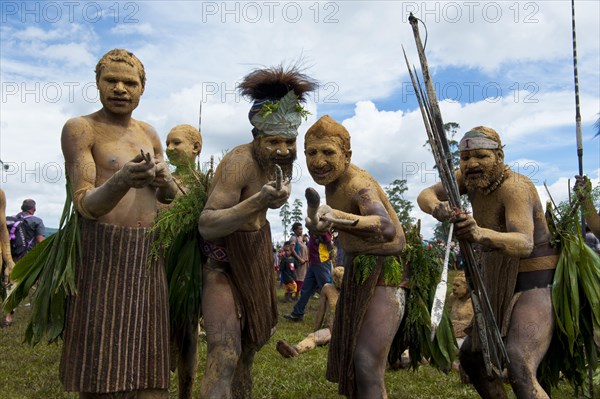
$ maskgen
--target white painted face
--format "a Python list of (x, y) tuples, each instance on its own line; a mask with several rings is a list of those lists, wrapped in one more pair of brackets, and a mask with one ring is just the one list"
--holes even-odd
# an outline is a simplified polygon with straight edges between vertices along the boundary
[(452, 291), (453, 295), (454, 295), (459, 298), (461, 298), (465, 296), (468, 292), (466, 282), (464, 279), (457, 279), (455, 278), (453, 282)]
[(490, 186), (493, 182), (497, 180), (503, 169), (503, 160), (497, 155), (496, 151), (487, 149), (478, 149), (476, 150), (461, 151), (460, 156), (460, 168), (463, 178), (465, 184), (469, 190), (480, 189), (484, 189)]
[(201, 150), (201, 144), (197, 141), (191, 139), (190, 134), (186, 133), (186, 130), (173, 128), (169, 133), (166, 140), (166, 153), (170, 162), (177, 166), (182, 166), (188, 163), (193, 163)]
[(321, 185), (327, 185), (336, 181), (346, 170), (350, 163), (350, 153), (343, 150), (336, 140), (326, 137), (322, 138), (312, 137), (305, 142), (305, 153), (308, 170), (315, 182)]
[(118, 114), (130, 114), (138, 105), (144, 90), (139, 74), (139, 69), (124, 62), (117, 62), (113, 61), (108, 63), (102, 69), (98, 78), (97, 86), (99, 91), (101, 103), (105, 109), (111, 113)]

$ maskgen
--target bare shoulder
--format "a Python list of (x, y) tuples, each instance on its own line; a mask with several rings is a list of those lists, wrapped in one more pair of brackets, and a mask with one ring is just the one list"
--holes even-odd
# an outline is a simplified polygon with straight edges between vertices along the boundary
[(253, 157), (251, 144), (244, 144), (238, 146), (227, 152), (219, 163), (217, 167), (218, 170), (226, 170), (228, 174), (236, 172), (242, 173), (245, 176), (252, 176), (253, 171), (258, 167)]
[(350, 167), (352, 171), (352, 178), (349, 183), (349, 185), (353, 192), (357, 193), (360, 191), (368, 190), (372, 190), (379, 186), (377, 182), (370, 173), (352, 164)]
[(239, 145), (235, 147), (224, 156), (223, 161), (234, 162), (242, 161), (243, 162), (254, 162), (252, 151), (252, 145), (249, 143), (245, 144)]
[(158, 138), (158, 134), (154, 127), (148, 123), (142, 121), (136, 120), (134, 120), (141, 130), (147, 134), (150, 138)]
[(362, 169), (357, 168), (357, 173), (353, 177), (351, 184), (352, 192), (360, 197), (367, 197), (371, 200), (378, 200), (382, 202), (387, 201), (387, 197), (384, 192), (383, 189), (373, 176), (368, 172)]
[(79, 116), (81, 117), (70, 118), (65, 124), (62, 131), (61, 138), (63, 146), (75, 145), (79, 146), (83, 142), (93, 143), (94, 130), (93, 127), (94, 122), (91, 116)]
[(538, 198), (537, 191), (534, 184), (528, 177), (516, 172), (509, 170), (499, 193), (502, 197), (508, 201), (513, 201), (516, 199), (529, 199), (533, 197)]
[(251, 181), (257, 172), (257, 165), (253, 158), (250, 144), (244, 144), (236, 147), (225, 154), (218, 164), (213, 179), (210, 192), (212, 194), (219, 193), (219, 195), (231, 195), (238, 198), (242, 189)]
[(139, 129), (147, 139), (151, 142), (154, 149), (155, 156), (162, 158), (162, 150), (163, 150), (161, 141), (159, 136), (157, 132), (153, 126), (145, 122), (137, 120), (134, 120)]

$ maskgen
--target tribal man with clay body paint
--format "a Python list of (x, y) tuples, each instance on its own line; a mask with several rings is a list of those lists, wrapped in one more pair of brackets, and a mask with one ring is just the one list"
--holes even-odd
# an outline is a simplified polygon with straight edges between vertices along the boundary
[[(423, 190), (418, 197), (419, 208), (441, 221), (448, 220), (454, 221), (457, 238), (468, 241), (481, 247), (481, 264), (482, 276), (497, 323), (505, 340), (509, 361), (507, 365), (510, 383), (517, 398), (549, 398), (538, 382), (536, 371), (550, 345), (554, 323), (550, 289), (558, 257), (557, 251), (549, 245), (551, 237), (536, 188), (528, 178), (511, 170), (504, 163), (504, 152), (499, 135), (492, 129), (480, 126), (466, 133), (460, 142), (460, 170), (455, 173), (461, 195), (467, 194), (472, 205), (473, 215), (450, 209), (446, 195), (440, 183)], [(500, 376), (490, 379), (486, 376), (482, 355), (476, 333), (471, 333), (460, 348), (460, 363), (482, 398), (507, 398)]]
[(96, 66), (96, 80), (103, 109), (91, 114), (71, 119), (64, 125), (61, 141), (75, 208), (80, 216), (79, 227), (82, 247), (81, 260), (75, 268), (76, 295), (68, 298), (64, 334), (64, 342), (60, 368), (60, 378), (67, 391), (79, 391), (82, 398), (167, 398), (169, 384), (168, 343), (169, 331), (167, 289), (164, 266), (160, 260), (149, 262), (148, 257), (153, 238), (149, 232), (157, 213), (157, 201), (168, 203), (175, 197), (176, 187), (163, 158), (163, 150), (157, 133), (151, 126), (131, 117), (144, 91), (145, 83), (144, 66), (131, 52), (117, 48), (104, 55)]
[[(251, 370), (255, 353), (270, 339), (277, 321), (276, 297), (272, 271), (273, 265), (272, 243), (269, 224), (266, 218), (267, 210), (279, 208), (288, 200), (293, 163), (296, 157), (296, 136), (303, 114), (299, 101), (303, 100), (303, 95), (317, 86), (314, 81), (294, 68), (287, 70), (281, 67), (256, 70), (247, 75), (240, 85), (241, 93), (255, 99), (248, 115), (253, 128), (254, 141), (236, 147), (224, 156), (216, 170), (210, 187), (206, 204), (199, 218), (199, 230), (205, 241), (203, 250), (209, 259), (204, 267), (202, 308), (207, 338), (207, 362), (201, 388), (201, 398), (251, 398), (252, 386)], [(283, 181), (277, 171), (279, 167), (282, 171)]]
[(366, 398), (387, 398), (384, 379), (387, 356), (403, 315), (406, 291), (400, 287), (402, 276), (399, 256), (405, 245), (404, 232), (396, 214), (383, 190), (371, 175), (351, 163), (350, 135), (344, 126), (325, 114), (305, 134), (305, 153), (308, 170), (315, 182), (325, 186), (327, 205), (321, 205), (312, 219), (307, 217), (308, 230), (325, 231), (332, 226), (330, 220), (338, 232), (342, 247), (346, 251), (343, 282), (336, 310), (328, 358), (327, 379), (338, 384), (338, 392), (349, 397)]
[[(187, 299), (189, 306), (194, 308), (194, 315), (174, 314), (173, 305), (170, 310), (171, 326), (170, 334), (171, 348), (171, 371), (177, 370), (179, 399), (191, 399), (196, 375), (197, 365), (198, 328), (200, 309), (199, 301), (192, 304), (191, 300)], [(188, 124), (181, 124), (171, 129), (166, 140), (166, 153), (170, 163), (177, 167), (173, 174), (173, 178), (178, 190), (176, 196), (187, 195), (189, 188), (185, 184), (185, 178), (195, 170), (195, 165), (202, 148), (202, 137), (198, 129)], [(169, 286), (171, 291), (173, 271), (168, 269), (167, 274)], [(199, 263), (191, 265), (199, 269), (203, 266)], [(193, 279), (196, 274), (188, 271), (189, 275)], [(181, 286), (176, 284), (175, 289)]]

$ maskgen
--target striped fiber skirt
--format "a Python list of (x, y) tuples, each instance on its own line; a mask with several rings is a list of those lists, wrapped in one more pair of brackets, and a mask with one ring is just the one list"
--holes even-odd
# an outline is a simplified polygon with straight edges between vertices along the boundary
[(162, 260), (148, 263), (148, 254), (153, 238), (149, 233), (149, 228), (122, 227), (94, 222), (81, 218), (82, 261), (75, 269), (77, 295), (68, 298), (65, 325), (63, 350), (60, 365), (60, 378), (67, 391), (98, 393), (123, 392), (147, 389), (167, 389), (169, 385), (169, 322), (167, 284)]

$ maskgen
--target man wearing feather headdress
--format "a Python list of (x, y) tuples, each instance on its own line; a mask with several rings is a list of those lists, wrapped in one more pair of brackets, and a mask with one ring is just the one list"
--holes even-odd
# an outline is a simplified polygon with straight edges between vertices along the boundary
[(64, 334), (64, 342), (60, 368), (60, 378), (67, 391), (78, 391), (81, 398), (167, 398), (170, 380), (168, 356), (168, 309), (166, 275), (161, 261), (148, 262), (149, 249), (153, 239), (149, 232), (157, 213), (157, 201), (168, 203), (175, 197), (176, 187), (163, 158), (160, 140), (156, 132), (150, 125), (132, 118), (132, 113), (138, 105), (145, 86), (144, 66), (132, 52), (115, 48), (103, 56), (96, 66), (96, 80), (103, 108), (92, 114), (71, 119), (63, 127), (61, 143), (75, 208), (80, 216), (81, 258), (75, 269), (76, 294), (68, 298)]
[[(204, 268), (202, 308), (207, 338), (207, 363), (201, 387), (201, 398), (250, 398), (252, 390), (251, 371), (254, 355), (270, 338), (277, 320), (276, 300), (272, 270), (272, 245), (269, 226), (266, 216), (267, 210), (279, 208), (288, 200), (293, 163), (296, 157), (296, 135), (305, 111), (300, 105), (305, 93), (314, 89), (317, 83), (294, 68), (275, 67), (256, 70), (247, 75), (239, 86), (242, 94), (254, 100), (249, 115), (254, 139), (249, 143), (238, 146), (225, 155), (215, 171), (205, 207), (199, 218), (199, 230), (205, 241), (203, 250), (209, 259)], [(283, 177), (275, 171), (282, 170)]]
[[(551, 299), (551, 286), (558, 258), (557, 250), (550, 246), (551, 236), (537, 191), (530, 179), (509, 169), (504, 163), (504, 153), (500, 138), (497, 132), (487, 127), (479, 126), (466, 133), (460, 142), (460, 170), (456, 172), (456, 178), (461, 194), (467, 194), (472, 205), (473, 215), (450, 209), (445, 192), (440, 182), (424, 190), (418, 195), (418, 203), (421, 209), (441, 221), (453, 220), (457, 238), (482, 246), (481, 273), (498, 326), (506, 341), (506, 348), (510, 362), (507, 366), (511, 385), (517, 398), (549, 398), (537, 380), (536, 371), (550, 345), (554, 324), (554, 316)], [(486, 376), (482, 355), (476, 334), (470, 334), (460, 348), (460, 362), (479, 394), (485, 398), (507, 398), (500, 375), (491, 379)]]

